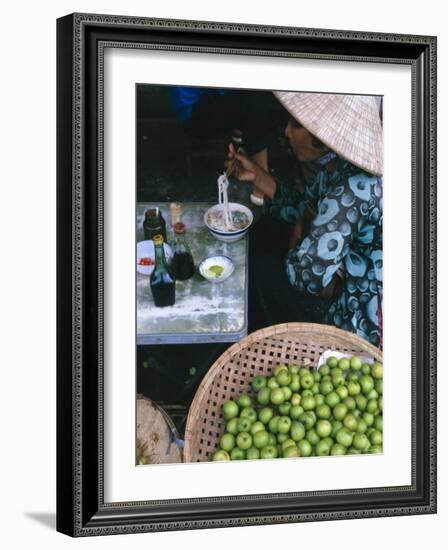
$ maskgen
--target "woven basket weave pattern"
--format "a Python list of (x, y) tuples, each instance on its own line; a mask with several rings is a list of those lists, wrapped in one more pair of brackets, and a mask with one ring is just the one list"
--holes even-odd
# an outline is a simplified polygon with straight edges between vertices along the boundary
[(316, 367), (321, 354), (326, 350), (331, 349), (352, 354), (366, 354), (382, 362), (381, 352), (369, 343), (353, 334), (325, 325), (302, 323), (291, 323), (274, 326), (255, 332), (230, 348), (217, 360), (207, 373), (196, 394), (190, 409), (186, 425), (184, 457), (185, 462), (209, 461), (213, 452), (219, 448), (219, 440), (225, 428), (225, 422), (221, 410), (222, 404), (229, 399), (236, 398), (244, 391), (254, 398), (254, 393), (251, 388), (251, 382), (255, 375), (270, 375), (273, 368), (280, 363), (289, 364), (301, 364), (305, 358), (309, 359), (311, 367)]

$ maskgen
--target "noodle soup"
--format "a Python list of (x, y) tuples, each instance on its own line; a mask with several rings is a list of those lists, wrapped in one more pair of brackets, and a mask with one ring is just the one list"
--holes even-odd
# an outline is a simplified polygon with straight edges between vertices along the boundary
[[(231, 232), (226, 229), (224, 218), (222, 212), (218, 210), (217, 211), (208, 213), (207, 221), (208, 225), (214, 229), (221, 232)], [(239, 231), (246, 228), (250, 224), (251, 220), (247, 214), (241, 211), (232, 211), (231, 214), (233, 227), (232, 231)]]
[(218, 204), (208, 209), (204, 216), (204, 222), (212, 235), (219, 240), (227, 242), (233, 242), (245, 236), (249, 229), (253, 221), (253, 215), (249, 208), (243, 205), (236, 203), (229, 203), (230, 210), (232, 218), (233, 229), (227, 231), (221, 205)]

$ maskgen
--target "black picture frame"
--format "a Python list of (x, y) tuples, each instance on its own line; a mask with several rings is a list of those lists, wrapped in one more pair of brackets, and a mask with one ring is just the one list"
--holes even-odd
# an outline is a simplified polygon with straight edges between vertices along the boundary
[[(87, 14), (72, 14), (57, 20), (57, 327), (57, 531), (73, 536), (82, 536), (356, 518), (436, 513), (436, 37), (220, 23)], [(287, 494), (274, 494), (158, 501), (132, 502), (104, 503), (102, 473), (103, 333), (102, 150), (102, 56), (105, 44), (137, 49), (143, 45), (177, 50), (226, 52), (384, 63), (408, 64), (412, 69), (412, 121), (413, 137), (412, 182), (413, 249), (412, 270), (413, 315), (412, 324), (412, 485), (403, 487)]]

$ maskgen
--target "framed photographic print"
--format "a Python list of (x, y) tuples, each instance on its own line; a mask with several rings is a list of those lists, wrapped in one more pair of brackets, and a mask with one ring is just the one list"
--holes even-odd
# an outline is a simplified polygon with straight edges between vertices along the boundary
[(58, 531), (79, 536), (432, 513), (436, 512), (436, 204), (436, 38), (430, 37), (83, 14), (73, 14), (57, 20), (58, 139)]

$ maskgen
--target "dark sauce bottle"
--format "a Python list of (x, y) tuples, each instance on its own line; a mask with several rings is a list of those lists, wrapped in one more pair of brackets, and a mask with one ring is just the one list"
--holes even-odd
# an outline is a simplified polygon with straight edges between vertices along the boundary
[(173, 225), (175, 240), (173, 247), (174, 253), (171, 263), (171, 269), (174, 276), (177, 280), (186, 280), (192, 277), (195, 271), (195, 267), (193, 258), (185, 237), (186, 229), (184, 223), (178, 222)]
[(160, 234), (166, 243), (166, 224), (161, 212), (158, 207), (154, 207), (149, 209), (145, 211), (145, 217), (143, 223), (143, 228), (146, 241), (147, 240), (152, 240), (156, 234)]
[(150, 278), (150, 286), (154, 302), (157, 307), (163, 307), (173, 305), (175, 302), (175, 279), (168, 267), (166, 263), (163, 243), (164, 241), (162, 235), (155, 235), (153, 239), (155, 250), (155, 266)]

